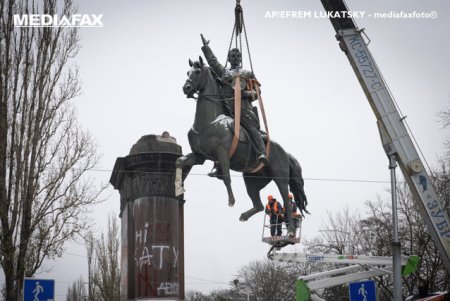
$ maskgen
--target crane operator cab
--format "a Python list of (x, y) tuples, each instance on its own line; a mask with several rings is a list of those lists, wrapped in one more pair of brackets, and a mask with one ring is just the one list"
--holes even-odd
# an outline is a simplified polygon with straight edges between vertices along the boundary
[(289, 194), (289, 205), (292, 209), (292, 216), (295, 228), (295, 235), (288, 235), (288, 228), (289, 222), (285, 214), (285, 210), (277, 200), (270, 195), (268, 197), (268, 204), (266, 205), (262, 237), (262, 241), (272, 246), (271, 250), (275, 248), (278, 250), (287, 245), (292, 245), (300, 242), (301, 228), (303, 218), (292, 199), (292, 194)]

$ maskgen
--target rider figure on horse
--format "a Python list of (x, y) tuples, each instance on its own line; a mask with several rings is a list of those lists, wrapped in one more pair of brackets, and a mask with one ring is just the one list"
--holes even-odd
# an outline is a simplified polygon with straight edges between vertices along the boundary
[[(209, 46), (209, 41), (207, 40), (201, 35), (203, 46), (201, 48), (209, 65), (212, 69), (222, 80), (225, 84), (224, 89), (225, 93), (224, 94), (231, 99), (229, 105), (232, 111), (234, 108), (234, 95), (232, 82), (239, 74), (240, 79), (244, 79), (246, 83), (251, 79), (256, 79), (252, 72), (242, 69), (241, 66), (242, 58), (240, 50), (236, 48), (231, 49), (228, 54), (228, 62), (230, 62), (230, 67), (228, 68), (221, 65)], [(268, 165), (268, 160), (262, 136), (260, 130), (259, 120), (253, 109), (252, 101), (256, 99), (256, 92), (252, 90), (248, 90), (244, 89), (249, 85), (245, 85), (246, 87), (242, 90), (241, 115), (241, 124), (248, 132), (256, 148), (258, 159), (259, 162)], [(217, 176), (217, 172), (210, 174), (212, 176)]]

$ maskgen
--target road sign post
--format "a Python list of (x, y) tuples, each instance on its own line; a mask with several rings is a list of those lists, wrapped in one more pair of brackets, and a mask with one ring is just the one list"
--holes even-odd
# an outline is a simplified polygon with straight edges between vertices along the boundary
[(54, 298), (55, 282), (53, 279), (45, 279), (25, 278), (23, 288), (24, 288), (23, 293), (23, 301), (54, 301), (55, 297)]
[(376, 294), (376, 290), (375, 281), (373, 280), (367, 280), (369, 281), (365, 281), (350, 283), (349, 286), (350, 301), (376, 301), (377, 299)]

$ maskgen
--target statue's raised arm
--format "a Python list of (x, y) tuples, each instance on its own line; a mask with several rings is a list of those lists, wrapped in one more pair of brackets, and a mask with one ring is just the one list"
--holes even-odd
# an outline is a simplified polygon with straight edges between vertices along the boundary
[(202, 50), (209, 65), (220, 78), (224, 75), (224, 66), (220, 64), (218, 60), (214, 54), (209, 46), (210, 41), (205, 39), (205, 37), (201, 33), (201, 38), (203, 43)]

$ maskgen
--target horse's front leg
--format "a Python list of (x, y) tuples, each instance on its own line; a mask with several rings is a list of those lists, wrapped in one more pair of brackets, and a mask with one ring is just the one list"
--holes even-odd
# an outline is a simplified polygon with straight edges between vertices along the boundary
[(228, 204), (231, 208), (235, 203), (235, 199), (232, 190), (231, 186), (230, 167), (230, 162), (228, 156), (228, 150), (221, 148), (217, 153), (219, 163), (222, 170), (222, 175), (224, 183), (227, 189), (228, 197)]
[(195, 153), (190, 153), (186, 155), (178, 158), (175, 163), (176, 168), (175, 183), (175, 195), (178, 196), (184, 193), (185, 191), (183, 187), (183, 181), (191, 169), (195, 165), (199, 165), (203, 164), (205, 160), (205, 156)]

